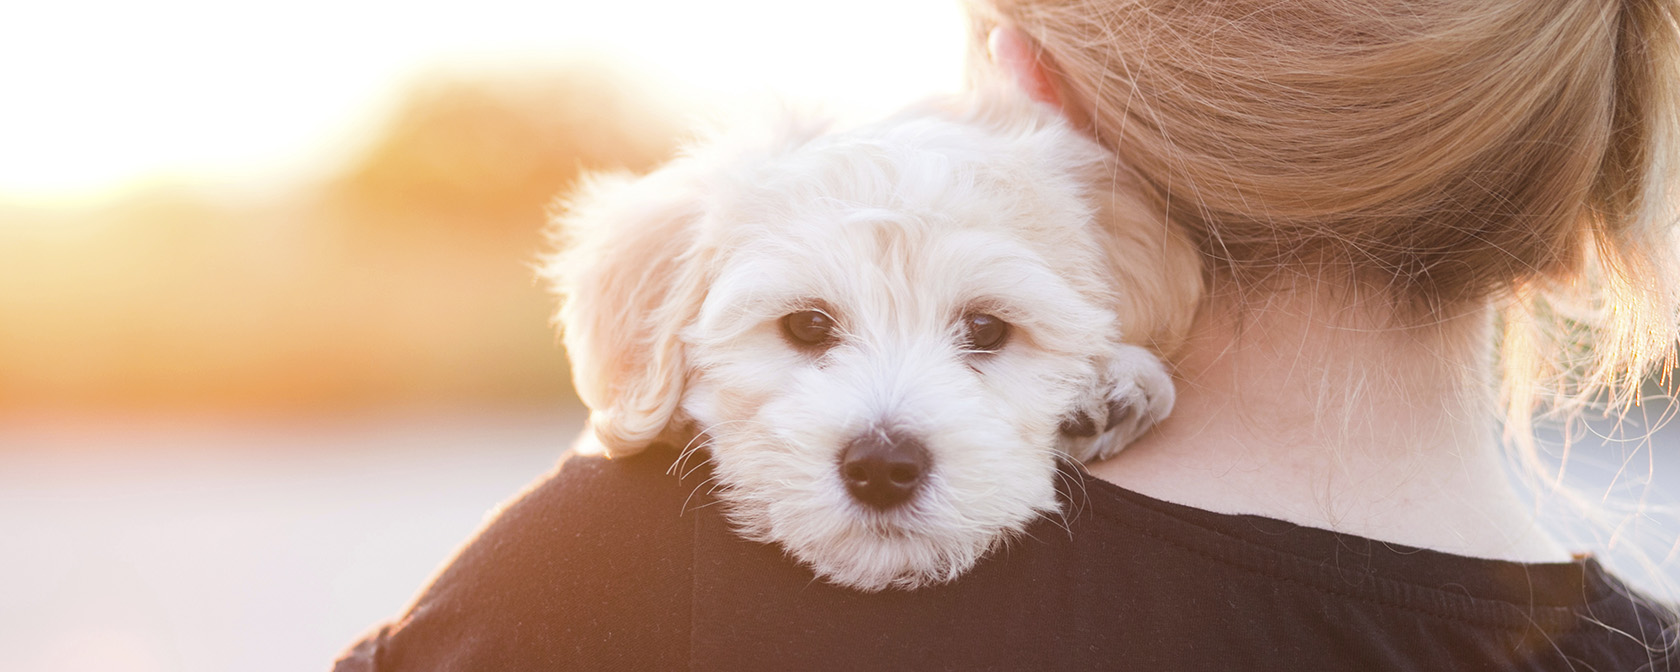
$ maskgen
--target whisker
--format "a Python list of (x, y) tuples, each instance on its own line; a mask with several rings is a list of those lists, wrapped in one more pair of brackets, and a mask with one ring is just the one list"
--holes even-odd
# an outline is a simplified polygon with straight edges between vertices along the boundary
[[(693, 510), (698, 510), (698, 508), (704, 508), (705, 505), (690, 510), (689, 505), (696, 493), (709, 482), (715, 481), (715, 476), (700, 482), (693, 488), (685, 499), (679, 511), (679, 515), (683, 515)], [(712, 493), (708, 490), (708, 495)]]
[[(687, 468), (678, 478), (685, 480), (691, 476), (697, 471), (712, 463), (713, 457), (709, 451), (705, 458), (691, 468)], [(699, 447), (702, 448), (708, 447), (706, 444)]]

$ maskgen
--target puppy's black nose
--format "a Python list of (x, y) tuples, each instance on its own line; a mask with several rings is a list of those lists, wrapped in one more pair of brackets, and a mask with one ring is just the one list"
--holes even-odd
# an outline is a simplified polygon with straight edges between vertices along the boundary
[(839, 466), (841, 477), (852, 496), (864, 504), (877, 509), (886, 510), (908, 501), (923, 482), (931, 464), (930, 455), (921, 442), (893, 431), (871, 431), (851, 441), (841, 453)]

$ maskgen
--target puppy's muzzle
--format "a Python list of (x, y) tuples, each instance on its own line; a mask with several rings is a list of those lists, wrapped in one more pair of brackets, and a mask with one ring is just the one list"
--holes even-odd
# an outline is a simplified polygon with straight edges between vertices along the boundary
[(878, 510), (887, 510), (909, 501), (920, 488), (931, 468), (931, 457), (925, 446), (916, 439), (891, 430), (872, 430), (852, 440), (841, 453), (839, 466), (840, 474), (850, 494), (861, 503)]

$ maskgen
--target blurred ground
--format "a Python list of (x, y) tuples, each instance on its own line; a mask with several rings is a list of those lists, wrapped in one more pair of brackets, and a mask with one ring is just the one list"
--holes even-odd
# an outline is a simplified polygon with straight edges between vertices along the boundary
[(476, 413), (394, 412), (348, 420), (305, 422), (169, 422), (151, 418), (77, 426), (0, 425), (0, 522), (0, 670), (24, 672), (272, 672), (327, 669), (337, 653), (370, 626), (395, 616), (430, 575), (495, 506), (550, 469), (581, 426), (581, 415), (565, 409), (500, 410)]

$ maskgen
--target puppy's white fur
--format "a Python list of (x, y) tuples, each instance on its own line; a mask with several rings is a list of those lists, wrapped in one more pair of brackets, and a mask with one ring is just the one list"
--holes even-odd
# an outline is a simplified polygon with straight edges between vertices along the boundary
[[(1123, 169), (1050, 110), (995, 91), (925, 105), (880, 122), (837, 133), (798, 119), (701, 144), (647, 177), (596, 177), (556, 221), (562, 249), (544, 270), (564, 300), (560, 315), (578, 392), (591, 411), (592, 434), (611, 456), (633, 454), (656, 442), (708, 447), (720, 496), (736, 529), (749, 538), (775, 543), (834, 583), (866, 590), (909, 588), (954, 578), (1037, 516), (1059, 511), (1055, 485), (1058, 454), (1082, 460), (1110, 455), (1169, 412), (1174, 394), (1157, 354), (1176, 348), (1201, 288), (1196, 256), (1136, 194)], [(884, 512), (854, 502), (838, 473), (839, 453), (851, 439), (886, 427), (921, 440), (932, 458), (931, 472), (913, 500)], [(778, 325), (789, 312), (821, 308), (837, 320), (842, 335), (820, 355), (792, 346)], [(971, 353), (965, 344), (960, 320), (979, 311), (1009, 322), (1011, 338), (994, 354)], [(1103, 433), (1074, 437), (1058, 428), (1082, 414)]]

